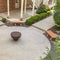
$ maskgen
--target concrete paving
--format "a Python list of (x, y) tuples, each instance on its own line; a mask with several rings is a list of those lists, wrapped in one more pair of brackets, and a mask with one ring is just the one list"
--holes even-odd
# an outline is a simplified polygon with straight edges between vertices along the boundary
[(0, 26), (4, 25), (4, 23), (0, 21)]
[(41, 28), (45, 30), (47, 30), (53, 26), (55, 25), (54, 22), (53, 16), (49, 16), (49, 17), (42, 20), (34, 24), (33, 25), (37, 27)]
[[(12, 19), (13, 21), (15, 19), (20, 20), (20, 14), (21, 16), (20, 9), (18, 9), (10, 11), (10, 17), (9, 21), (10, 20)], [(29, 8), (26, 13), (23, 14), (23, 20), (26, 21), (26, 19), (30, 18), (32, 15), (32, 9), (29, 10)], [(0, 13), (0, 16), (2, 16), (6, 18), (7, 16), (7, 12), (3, 12), (5, 13)], [(36, 10), (34, 11), (36, 12)], [(35, 14), (36, 14), (37, 13), (35, 13)]]
[[(3, 25), (5, 26), (0, 26), (0, 60), (40, 60), (40, 56), (41, 57), (43, 58), (47, 56), (44, 54), (46, 52), (47, 54), (46, 47), (48, 47), (50, 52), (51, 47), (50, 43), (46, 36), (43, 34), (44, 32), (38, 29), (31, 26), (32, 27), (28, 27), (14, 26), (10, 27)], [(47, 18), (32, 25), (39, 27), (40, 28), (42, 28), (46, 30), (53, 26), (54, 24), (52, 16), (51, 16)], [(11, 37), (10, 35), (12, 31), (13, 33), (13, 31), (17, 31), (21, 32), (22, 36), (21, 37), (18, 41), (15, 42)], [(11, 13), (10, 17), (11, 19), (9, 20), (13, 20), (18, 19), (16, 20), (20, 19), (20, 13), (19, 12), (21, 11), (17, 10), (19, 11), (16, 10), (14, 11), (9, 12)], [(31, 17), (32, 13), (32, 12), (28, 10), (27, 14), (24, 14), (25, 18), (24, 16), (24, 20), (25, 20), (30, 17)], [(0, 16), (6, 17), (7, 15), (7, 13), (0, 13)]]
[[(35, 28), (31, 26), (32, 27), (24, 27), (18, 26), (8, 27), (4, 25), (5, 26), (0, 26), (0, 60), (40, 60), (40, 56), (43, 58), (47, 56), (43, 53), (46, 52), (47, 54), (46, 47), (48, 47), (50, 51), (51, 47), (51, 46), (49, 41), (46, 36), (45, 37), (43, 33), (45, 32), (42, 32), (42, 31)], [(13, 31), (17, 31), (21, 32), (22, 36), (21, 37), (18, 41), (14, 41), (11, 37), (10, 35), (12, 31), (13, 33)]]

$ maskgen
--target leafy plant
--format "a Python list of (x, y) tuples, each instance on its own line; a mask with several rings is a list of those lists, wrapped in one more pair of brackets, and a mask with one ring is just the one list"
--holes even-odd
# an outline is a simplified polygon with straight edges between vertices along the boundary
[(50, 10), (47, 6), (43, 5), (40, 7), (39, 6), (36, 12), (37, 14), (44, 13)]
[(57, 60), (60, 60), (60, 40), (56, 39), (55, 43), (54, 41), (55, 48), (57, 55)]
[(55, 12), (53, 18), (54, 16), (55, 25), (58, 27), (60, 27), (60, 0), (57, 0), (55, 8)]
[(2, 18), (1, 21), (5, 23), (7, 20), (6, 18)]
[(56, 11), (54, 14), (54, 20), (57, 27), (60, 27), (60, 11)]
[(49, 60), (54, 60), (54, 58), (51, 52), (51, 50), (50, 52), (48, 47), (46, 47), (46, 51), (48, 52), (43, 54), (47, 55), (46, 59)]

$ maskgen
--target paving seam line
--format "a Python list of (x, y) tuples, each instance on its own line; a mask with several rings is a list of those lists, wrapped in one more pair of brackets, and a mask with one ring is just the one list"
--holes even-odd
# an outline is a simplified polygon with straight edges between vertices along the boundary
[(46, 30), (43, 29), (39, 27), (32, 25), (32, 27), (33, 27), (45, 32)]

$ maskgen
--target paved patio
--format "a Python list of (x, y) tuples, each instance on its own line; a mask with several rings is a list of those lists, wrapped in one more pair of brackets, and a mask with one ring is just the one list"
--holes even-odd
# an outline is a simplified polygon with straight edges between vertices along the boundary
[[(14, 20), (15, 19), (20, 20), (20, 11), (21, 10), (18, 9), (10, 11), (10, 21), (11, 19)], [(26, 13), (27, 14), (22, 15), (24, 16), (23, 19), (25, 22), (26, 20), (27, 19), (32, 16), (32, 10), (30, 9), (31, 10), (28, 9)], [(3, 12), (5, 13), (0, 13), (0, 16), (7, 17), (7, 12)], [(36, 10), (34, 11), (36, 12)], [(36, 14), (37, 13), (35, 13), (35, 14)]]
[[(41, 55), (42, 59), (43, 58), (47, 56), (43, 53), (48, 51), (46, 51), (46, 47), (48, 47), (50, 51), (51, 47), (50, 42), (49, 41), (46, 36), (45, 37), (43, 33), (45, 32), (42, 32), (42, 31), (32, 27), (33, 26), (29, 27), (25, 28), (27, 27), (14, 26), (16, 27), (8, 27), (4, 25), (5, 26), (0, 26), (0, 60), (39, 60)], [(13, 31), (20, 31), (22, 35), (20, 39), (17, 41), (16, 42), (14, 41), (13, 40), (10, 35), (10, 33)]]
[[(40, 56), (43, 58), (47, 56), (43, 53), (48, 51), (45, 50), (47, 49), (45, 48), (48, 47), (50, 51), (51, 47), (50, 42), (49, 41), (45, 35), (43, 33), (45, 32), (31, 26), (29, 27), (15, 26), (10, 27), (3, 25), (4, 26), (0, 26), (0, 60), (40, 60)], [(47, 18), (32, 25), (34, 25), (35, 26), (43, 29), (46, 30), (52, 27), (53, 25), (54, 27), (54, 24), (53, 17), (51, 16)], [(22, 35), (21, 37), (17, 42), (13, 41), (13, 40), (10, 35), (10, 33), (13, 31), (20, 31)], [(16, 11), (18, 10), (14, 11), (14, 14), (12, 13), (13, 11), (11, 11), (11, 18), (10, 16), (11, 19), (10, 20), (18, 19), (17, 20), (20, 18), (19, 11), (20, 10)], [(28, 11), (25, 17), (24, 16), (24, 20), (26, 20), (28, 16), (28, 19), (31, 15), (31, 11), (28, 10)], [(0, 15), (6, 17), (7, 16), (6, 13), (1, 13)]]
[(49, 17), (42, 20), (32, 25), (34, 25), (35, 26), (43, 29), (46, 30), (50, 29), (51, 27), (55, 25), (54, 21), (53, 16), (49, 16)]

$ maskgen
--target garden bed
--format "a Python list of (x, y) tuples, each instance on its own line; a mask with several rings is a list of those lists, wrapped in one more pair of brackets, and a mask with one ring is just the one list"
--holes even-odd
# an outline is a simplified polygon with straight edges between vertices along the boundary
[[(42, 60), (60, 60), (60, 38), (56, 38), (55, 41), (49, 40), (51, 44), (51, 50), (45, 59)], [(60, 28), (55, 26), (52, 27), (48, 30), (51, 30), (59, 36), (60, 36)]]
[(56, 41), (51, 41), (51, 49), (52, 49), (49, 53), (45, 59), (42, 60), (60, 60), (60, 40), (58, 39), (54, 40)]
[[(55, 60), (60, 60), (60, 37), (58, 38), (56, 38), (55, 41), (51, 41), (54, 46), (54, 48), (51, 48), (54, 50), (55, 49), (54, 53), (55, 53), (55, 57), (54, 56)], [(51, 27), (50, 30), (51, 30), (57, 34), (59, 37), (60, 35), (60, 28), (55, 26)], [(53, 60), (53, 59), (52, 58), (52, 60)], [(54, 55), (54, 54), (53, 54), (53, 55)]]

